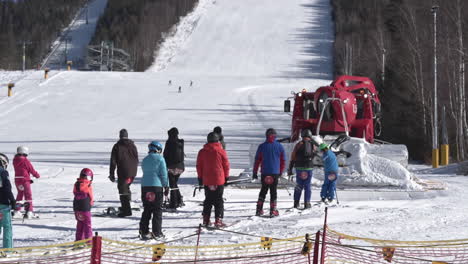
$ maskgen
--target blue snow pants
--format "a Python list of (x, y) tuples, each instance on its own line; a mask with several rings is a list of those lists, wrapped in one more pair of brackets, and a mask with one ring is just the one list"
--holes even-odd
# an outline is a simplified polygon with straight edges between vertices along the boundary
[[(321, 189), (321, 199), (326, 198), (330, 200), (331, 200), (335, 199), (336, 189), (336, 182), (338, 178), (338, 174), (336, 173), (326, 173), (325, 176), (324, 182)], [(335, 175), (334, 179), (332, 180), (329, 179), (330, 175)]]
[(9, 205), (0, 204), (0, 212), (1, 216), (0, 225), (0, 234), (1, 234), (3, 228), (3, 248), (12, 248), (13, 246), (12, 232), (11, 215), (11, 209)]
[(304, 170), (296, 169), (296, 184), (294, 192), (294, 199), (295, 201), (299, 201), (301, 197), (302, 191), (303, 189), (304, 191), (304, 202), (310, 202), (311, 196), (311, 188), (312, 170)]

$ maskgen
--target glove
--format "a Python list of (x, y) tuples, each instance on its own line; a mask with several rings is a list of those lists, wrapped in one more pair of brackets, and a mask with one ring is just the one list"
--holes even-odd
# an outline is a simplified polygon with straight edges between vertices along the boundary
[(224, 186), (227, 186), (229, 179), (229, 178), (228, 176), (225, 180)]
[(13, 199), (10, 203), (11, 208), (12, 210), (16, 210), (16, 201), (14, 200)]
[(168, 196), (169, 194), (170, 188), (168, 187), (164, 187), (164, 196)]
[(253, 181), (254, 180), (258, 179), (258, 177), (257, 172), (254, 172), (252, 176)]
[(30, 180), (30, 183), (33, 184), (35, 182), (32, 180)]
[(111, 182), (115, 182), (115, 176), (113, 175), (111, 175), (108, 177)]
[(201, 187), (203, 186), (203, 182), (202, 178), (198, 178), (198, 182), (200, 188)]

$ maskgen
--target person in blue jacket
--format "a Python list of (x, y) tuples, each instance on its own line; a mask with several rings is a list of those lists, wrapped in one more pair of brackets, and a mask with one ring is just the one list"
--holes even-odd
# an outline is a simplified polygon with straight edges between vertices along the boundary
[(321, 196), (322, 202), (328, 203), (330, 204), (335, 203), (336, 186), (336, 182), (338, 177), (338, 164), (336, 156), (329, 148), (327, 144), (323, 143), (319, 145), (319, 147), (323, 154), (322, 157), (324, 169), (324, 182), (321, 189)]
[(277, 190), (278, 180), (285, 168), (285, 152), (283, 147), (276, 139), (277, 132), (272, 127), (266, 130), (266, 141), (259, 145), (256, 153), (253, 171), (253, 180), (258, 178), (257, 174), (259, 166), (261, 167), (261, 181), (262, 185), (257, 203), (256, 213), (257, 217), (263, 215), (263, 204), (268, 190), (270, 190), (270, 217), (278, 216), (279, 214), (277, 207)]
[(9, 174), (7, 168), (9, 161), (6, 155), (0, 153), (0, 234), (3, 228), (3, 248), (12, 248), (13, 246), (12, 232), (11, 215), (11, 210), (15, 208), (16, 202), (11, 189), (11, 183), (9, 179)]
[[(157, 141), (152, 141), (148, 146), (149, 151), (147, 156), (143, 160), (141, 165), (143, 173), (141, 185), (142, 187), (142, 198), (144, 209), (140, 222), (140, 228), (139, 230), (141, 239), (148, 239), (152, 238), (156, 239), (164, 237), (162, 230), (162, 215), (163, 193), (167, 196), (169, 192), (169, 188), (166, 161), (165, 161), (161, 154), (163, 149), (163, 147), (161, 143)], [(149, 231), (149, 222), (152, 217), (152, 232)]]

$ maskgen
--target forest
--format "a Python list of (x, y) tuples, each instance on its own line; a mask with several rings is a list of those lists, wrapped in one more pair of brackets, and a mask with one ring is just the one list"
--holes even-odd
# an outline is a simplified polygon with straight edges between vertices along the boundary
[(0, 68), (6, 70), (22, 70), (23, 43), (25, 43), (26, 65), (26, 69), (35, 68), (41, 63), (44, 56), (49, 52), (52, 42), (56, 40), (63, 28), (69, 24), (80, 7), (84, 4), (86, 0), (19, 0), (15, 1), (0, 1)]
[[(334, 68), (334, 75), (349, 74), (370, 77), (378, 88), (383, 107), (383, 132), (382, 139), (395, 143), (402, 143), (408, 146), (411, 158), (418, 160), (429, 161), (433, 147), (434, 99), (437, 94), (437, 108), (438, 140), (441, 144), (443, 131), (441, 124), (445, 117), (447, 137), (451, 152), (451, 159), (457, 161), (465, 160), (467, 156), (468, 130), (466, 109), (468, 105), (466, 98), (467, 89), (465, 81), (465, 61), (464, 56), (467, 46), (465, 39), (468, 19), (468, 1), (458, 0), (441, 1), (417, 0), (332, 0), (333, 17), (335, 23)], [(434, 94), (434, 61), (437, 57), (437, 92)], [(436, 40), (436, 54), (434, 50), (434, 40)], [(434, 39), (434, 31), (438, 35)]]

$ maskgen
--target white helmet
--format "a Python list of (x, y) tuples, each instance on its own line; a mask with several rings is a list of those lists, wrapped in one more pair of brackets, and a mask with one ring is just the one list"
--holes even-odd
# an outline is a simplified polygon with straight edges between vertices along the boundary
[(29, 155), (29, 148), (25, 146), (21, 146), (17, 147), (17, 154)]

